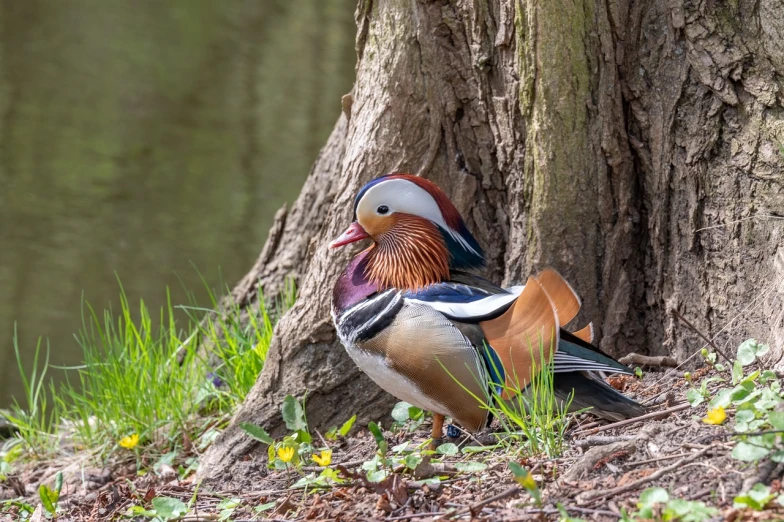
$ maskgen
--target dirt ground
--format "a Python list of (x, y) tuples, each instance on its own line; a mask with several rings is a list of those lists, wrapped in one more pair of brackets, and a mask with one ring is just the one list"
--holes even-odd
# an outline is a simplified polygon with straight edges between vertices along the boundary
[[(214, 485), (178, 481), (164, 472), (138, 477), (133, 462), (118, 463), (111, 469), (78, 469), (78, 483), (67, 482), (61, 501), (63, 511), (58, 521), (151, 520), (147, 517), (125, 515), (131, 505), (148, 506), (154, 496), (166, 496), (194, 502), (195, 512), (176, 519), (182, 521), (221, 520), (218, 505), (225, 498), (242, 499), (227, 520), (331, 521), (464, 520), (510, 521), (517, 520), (561, 520), (558, 505), (572, 517), (590, 521), (619, 521), (622, 509), (634, 513), (642, 490), (656, 485), (668, 490), (672, 498), (698, 500), (718, 509), (717, 521), (784, 520), (784, 508), (769, 508), (763, 511), (733, 509), (733, 496), (762, 480), (776, 492), (780, 487), (780, 471), (771, 464), (747, 465), (730, 457), (729, 422), (719, 426), (705, 424), (706, 405), (691, 408), (683, 399), (688, 386), (681, 372), (648, 372), (642, 381), (632, 377), (613, 377), (610, 383), (649, 406), (651, 414), (638, 421), (609, 424), (598, 422), (587, 413), (578, 417), (567, 433), (567, 449), (559, 459), (529, 458), (516, 460), (532, 472), (542, 494), (542, 503), (537, 505), (527, 491), (515, 482), (508, 466), (510, 456), (499, 450), (464, 455), (460, 453), (416, 469), (419, 476), (398, 472), (380, 484), (367, 482), (359, 466), (374, 455), (377, 445), (366, 428), (333, 445), (333, 467), (340, 470), (346, 483), (315, 491), (292, 490), (288, 487), (300, 477), (293, 472), (267, 470), (265, 457), (249, 458), (227, 484)], [(35, 506), (37, 484), (50, 478), (56, 467), (42, 467), (17, 480), (16, 489), (29, 495), (29, 502)], [(430, 435), (428, 422), (412, 433), (384, 433), (391, 447), (406, 441), (422, 442)], [(479, 472), (458, 472), (456, 462), (479, 461), (488, 466)], [(458, 445), (478, 445), (477, 440), (455, 440)], [(442, 478), (438, 485), (425, 479), (434, 475)], [(267, 505), (264, 513), (254, 513), (253, 507)], [(16, 520), (13, 509), (0, 516)], [(317, 472), (323, 468), (305, 467), (304, 473)]]

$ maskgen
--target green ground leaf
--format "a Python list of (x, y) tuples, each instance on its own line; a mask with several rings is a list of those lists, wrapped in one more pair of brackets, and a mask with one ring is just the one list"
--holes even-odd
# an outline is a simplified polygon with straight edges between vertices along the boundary
[(489, 451), (491, 451), (500, 447), (499, 443), (491, 446), (464, 446), (461, 451), (464, 454), (471, 454)]
[(779, 463), (784, 462), (784, 450), (777, 450), (772, 453), (769, 457), (771, 461)]
[(740, 361), (736, 359), (733, 364), (732, 369), (732, 384), (736, 384), (742, 380), (743, 376), (743, 366)]
[(770, 350), (769, 345), (759, 343), (754, 339), (748, 339), (739, 346), (737, 354), (737, 360), (744, 366), (751, 364), (759, 357), (765, 354)]
[(717, 509), (706, 505), (705, 503), (698, 501), (691, 501), (676, 498), (669, 501), (663, 515), (663, 520), (676, 520), (684, 522), (702, 522), (707, 521), (714, 517), (719, 513)]
[(244, 431), (250, 436), (254, 439), (258, 441), (266, 444), (270, 446), (274, 444), (274, 440), (264, 429), (257, 425), (251, 423), (245, 422), (240, 423), (240, 428)]
[(690, 388), (686, 394), (686, 398), (689, 403), (693, 408), (704, 402), (704, 398), (700, 391), (694, 388)]
[(154, 517), (158, 514), (153, 510), (148, 510), (141, 506), (135, 505), (130, 507), (127, 511), (127, 515), (130, 516), (136, 515), (148, 517)]
[(728, 407), (731, 401), (732, 390), (726, 388), (719, 391), (713, 398), (709, 403), (709, 409), (714, 409), (720, 407)]
[(284, 399), (281, 408), (282, 417), (288, 429), (292, 431), (307, 431), (307, 424), (305, 418), (304, 411), (300, 402), (291, 395), (287, 395)]
[(743, 461), (748, 462), (756, 461), (761, 459), (768, 455), (770, 451), (769, 449), (755, 445), (750, 444), (744, 441), (739, 441), (733, 450), (731, 454), (733, 458)]
[(236, 498), (227, 498), (229, 499), (224, 499), (217, 505), (217, 509), (223, 510), (224, 509), (230, 509), (235, 508), (241, 504), (242, 499)]
[(371, 482), (381, 482), (387, 477), (388, 473), (386, 469), (371, 471), (367, 473), (367, 479)]
[(368, 423), (368, 428), (371, 433), (374, 437), (377, 444), (379, 444), (384, 441), (383, 433), (379, 427), (373, 420)]
[(55, 480), (55, 488), (54, 490), (58, 497), (58, 500), (63, 486), (63, 473), (59, 471), (56, 475)]
[(409, 420), (409, 408), (413, 406), (406, 402), (400, 402), (396, 403), (390, 415), (398, 422), (402, 423)]
[(368, 423), (368, 428), (374, 437), (378, 448), (381, 453), (384, 454), (387, 452), (388, 447), (387, 443), (384, 438), (383, 434), (379, 426), (374, 422), (372, 421)]
[(665, 503), (669, 502), (670, 496), (666, 489), (659, 487), (655, 487), (651, 488), (648, 488), (641, 493), (640, 498), (639, 507), (652, 506), (658, 503)]
[(157, 514), (166, 520), (182, 516), (187, 512), (187, 506), (179, 499), (168, 497), (157, 497), (152, 500), (152, 504)]
[(456, 455), (458, 452), (458, 448), (455, 444), (451, 443), (444, 443), (437, 447), (436, 450), (437, 453), (443, 455)]
[(777, 495), (770, 492), (770, 488), (761, 483), (757, 483), (748, 491), (734, 497), (733, 502), (733, 507), (738, 508), (747, 507), (756, 510), (762, 510)]
[(747, 432), (751, 430), (749, 423), (755, 420), (755, 412), (751, 410), (747, 409), (737, 411), (735, 417), (735, 432)]
[(416, 454), (412, 454), (406, 456), (404, 460), (406, 467), (412, 470), (416, 469), (416, 467), (424, 460), (421, 456)]
[(487, 468), (487, 464), (480, 462), (471, 461), (467, 462), (459, 462), (455, 463), (455, 468), (459, 471), (468, 473), (475, 472), (479, 472), (483, 471)]
[(776, 411), (770, 411), (768, 418), (770, 423), (774, 429), (779, 430), (784, 430), (784, 412)]
[(253, 510), (254, 512), (259, 513), (269, 510), (275, 507), (277, 502), (273, 501), (254, 507)]
[(741, 365), (746, 366), (754, 362), (755, 358), (753, 346), (756, 344), (756, 340), (750, 339), (743, 342), (739, 347), (737, 353), (737, 359)]

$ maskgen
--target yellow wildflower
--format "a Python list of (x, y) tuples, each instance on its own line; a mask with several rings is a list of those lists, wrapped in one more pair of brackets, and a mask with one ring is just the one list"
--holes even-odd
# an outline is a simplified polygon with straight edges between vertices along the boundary
[(726, 413), (723, 406), (718, 407), (713, 409), (708, 410), (706, 416), (703, 420), (704, 423), (714, 425), (719, 425), (723, 423), (726, 419)]
[(279, 447), (277, 451), (278, 457), (285, 463), (290, 462), (293, 458), (295, 452), (293, 447)]
[(119, 445), (124, 448), (129, 449), (134, 449), (138, 445), (139, 439), (139, 435), (134, 433), (134, 434), (127, 436), (123, 438), (119, 441)]
[(533, 477), (533, 476), (530, 472), (526, 470), (525, 476), (516, 476), (515, 481), (517, 482), (527, 490), (533, 490), (537, 488), (537, 484)]
[(312, 459), (320, 466), (326, 467), (331, 463), (332, 451), (333, 450), (328, 450), (330, 449), (321, 451), (320, 455), (312, 455)]

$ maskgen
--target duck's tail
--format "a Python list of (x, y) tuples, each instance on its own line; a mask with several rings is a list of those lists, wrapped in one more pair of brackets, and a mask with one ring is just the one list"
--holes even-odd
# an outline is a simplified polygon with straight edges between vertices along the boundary
[(617, 421), (640, 416), (646, 413), (646, 409), (642, 405), (620, 393), (588, 372), (555, 373), (553, 383), (555, 395), (560, 400), (566, 402), (573, 392), (569, 411), (577, 411), (589, 408), (589, 412), (601, 418), (611, 421)]
[(573, 410), (591, 407), (597, 415), (610, 419), (628, 418), (643, 414), (645, 410), (641, 405), (619, 393), (589, 373), (595, 371), (632, 374), (630, 370), (592, 344), (593, 330), (591, 325), (571, 334), (560, 327), (576, 317), (582, 304), (572, 288), (555, 270), (548, 269), (530, 277), (518, 298), (501, 316), (480, 323), (484, 336), (502, 364), (506, 386), (501, 398), (508, 399), (514, 394), (514, 388), (525, 388), (531, 381), (536, 367), (541, 368), (543, 362), (550, 363), (555, 374), (554, 387), (562, 400), (574, 389)]

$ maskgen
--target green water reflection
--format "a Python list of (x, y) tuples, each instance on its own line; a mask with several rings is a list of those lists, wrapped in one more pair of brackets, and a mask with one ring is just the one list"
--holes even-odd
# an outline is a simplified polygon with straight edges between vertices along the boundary
[(164, 302), (166, 285), (172, 287), (175, 303), (184, 301), (183, 284), (204, 300), (204, 291), (192, 262), (216, 288), (221, 271), (224, 282), (233, 283), (251, 266), (262, 246), (274, 212), (285, 201), (293, 200), (340, 110), (340, 96), (350, 90), (354, 64), (354, 0), (166, 0), (0, 0), (0, 408), (20, 389), (10, 340), (17, 320), (22, 351), (33, 350), (38, 335), (50, 338), (53, 364), (78, 364), (81, 355), (72, 334), (80, 327), (80, 295), (101, 309), (117, 301), (116, 271), (133, 301), (141, 297), (156, 309)]

